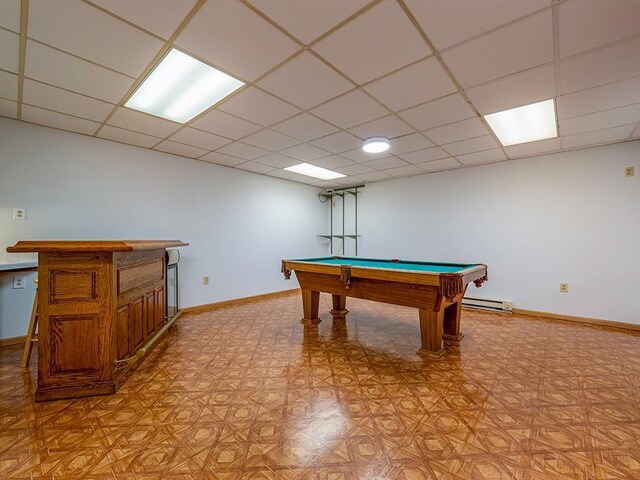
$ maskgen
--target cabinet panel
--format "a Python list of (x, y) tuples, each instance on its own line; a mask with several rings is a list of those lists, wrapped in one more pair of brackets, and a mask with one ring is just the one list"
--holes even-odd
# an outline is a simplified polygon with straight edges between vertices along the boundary
[(165, 300), (165, 292), (164, 288), (160, 288), (156, 290), (156, 310), (155, 314), (156, 318), (156, 328), (160, 328), (164, 324), (165, 318), (165, 307), (166, 309)]
[(145, 340), (149, 338), (153, 334), (155, 330), (155, 299), (154, 290), (146, 294), (144, 298), (144, 316)]
[(129, 346), (129, 322), (130, 312), (129, 305), (125, 305), (117, 310), (117, 359), (122, 359), (129, 355), (130, 351)]
[(143, 308), (143, 297), (140, 297), (130, 304), (130, 338), (130, 345), (133, 345), (133, 349), (135, 350), (142, 346), (144, 339), (144, 328), (143, 321), (144, 323)]
[(50, 339), (51, 361), (50, 366), (51, 374), (55, 376), (70, 377), (73, 381), (75, 376), (81, 374), (86, 377), (97, 378), (99, 365), (99, 345), (93, 340), (99, 336), (99, 319), (95, 316), (85, 316), (67, 315), (65, 316), (51, 316), (50, 321)]

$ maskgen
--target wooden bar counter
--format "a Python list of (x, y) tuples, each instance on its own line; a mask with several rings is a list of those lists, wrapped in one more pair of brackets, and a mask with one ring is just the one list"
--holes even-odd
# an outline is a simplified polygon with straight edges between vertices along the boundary
[(21, 241), (6, 250), (10, 252), (38, 252), (38, 379), (35, 400), (40, 401), (115, 393), (151, 349), (166, 332), (165, 323), (165, 248), (189, 245), (180, 241), (119, 240), (115, 241)]

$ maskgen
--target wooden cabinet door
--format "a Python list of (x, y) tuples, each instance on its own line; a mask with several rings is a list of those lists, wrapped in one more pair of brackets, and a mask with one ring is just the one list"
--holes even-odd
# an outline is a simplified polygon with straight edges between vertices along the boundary
[(166, 309), (165, 300), (165, 292), (164, 288), (158, 288), (156, 291), (156, 325), (157, 329), (161, 328), (164, 324), (165, 318), (165, 307)]

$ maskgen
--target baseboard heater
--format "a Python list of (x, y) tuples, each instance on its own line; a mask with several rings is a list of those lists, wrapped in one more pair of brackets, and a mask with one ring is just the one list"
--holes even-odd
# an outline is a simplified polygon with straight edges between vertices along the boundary
[(506, 312), (511, 313), (513, 309), (513, 305), (512, 302), (496, 300), (475, 298), (464, 297), (462, 300), (462, 305), (465, 307), (479, 309), (483, 310), (492, 311)]

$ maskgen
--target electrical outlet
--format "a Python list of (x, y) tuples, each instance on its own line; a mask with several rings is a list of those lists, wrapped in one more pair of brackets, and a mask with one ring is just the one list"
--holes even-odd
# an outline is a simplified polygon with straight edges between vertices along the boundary
[(203, 283), (204, 285), (208, 285), (209, 283), (209, 276), (204, 276), (203, 279)]
[(625, 176), (628, 177), (633, 177), (634, 175), (634, 167), (626, 167), (625, 170)]
[(560, 292), (563, 293), (568, 293), (569, 291), (569, 287), (568, 283), (561, 283), (560, 286)]
[(24, 289), (25, 287), (25, 277), (21, 275), (19, 276), (14, 276), (13, 279), (13, 289)]
[(22, 208), (14, 208), (13, 215), (13, 219), (16, 220), (25, 220), (26, 218), (26, 209)]

